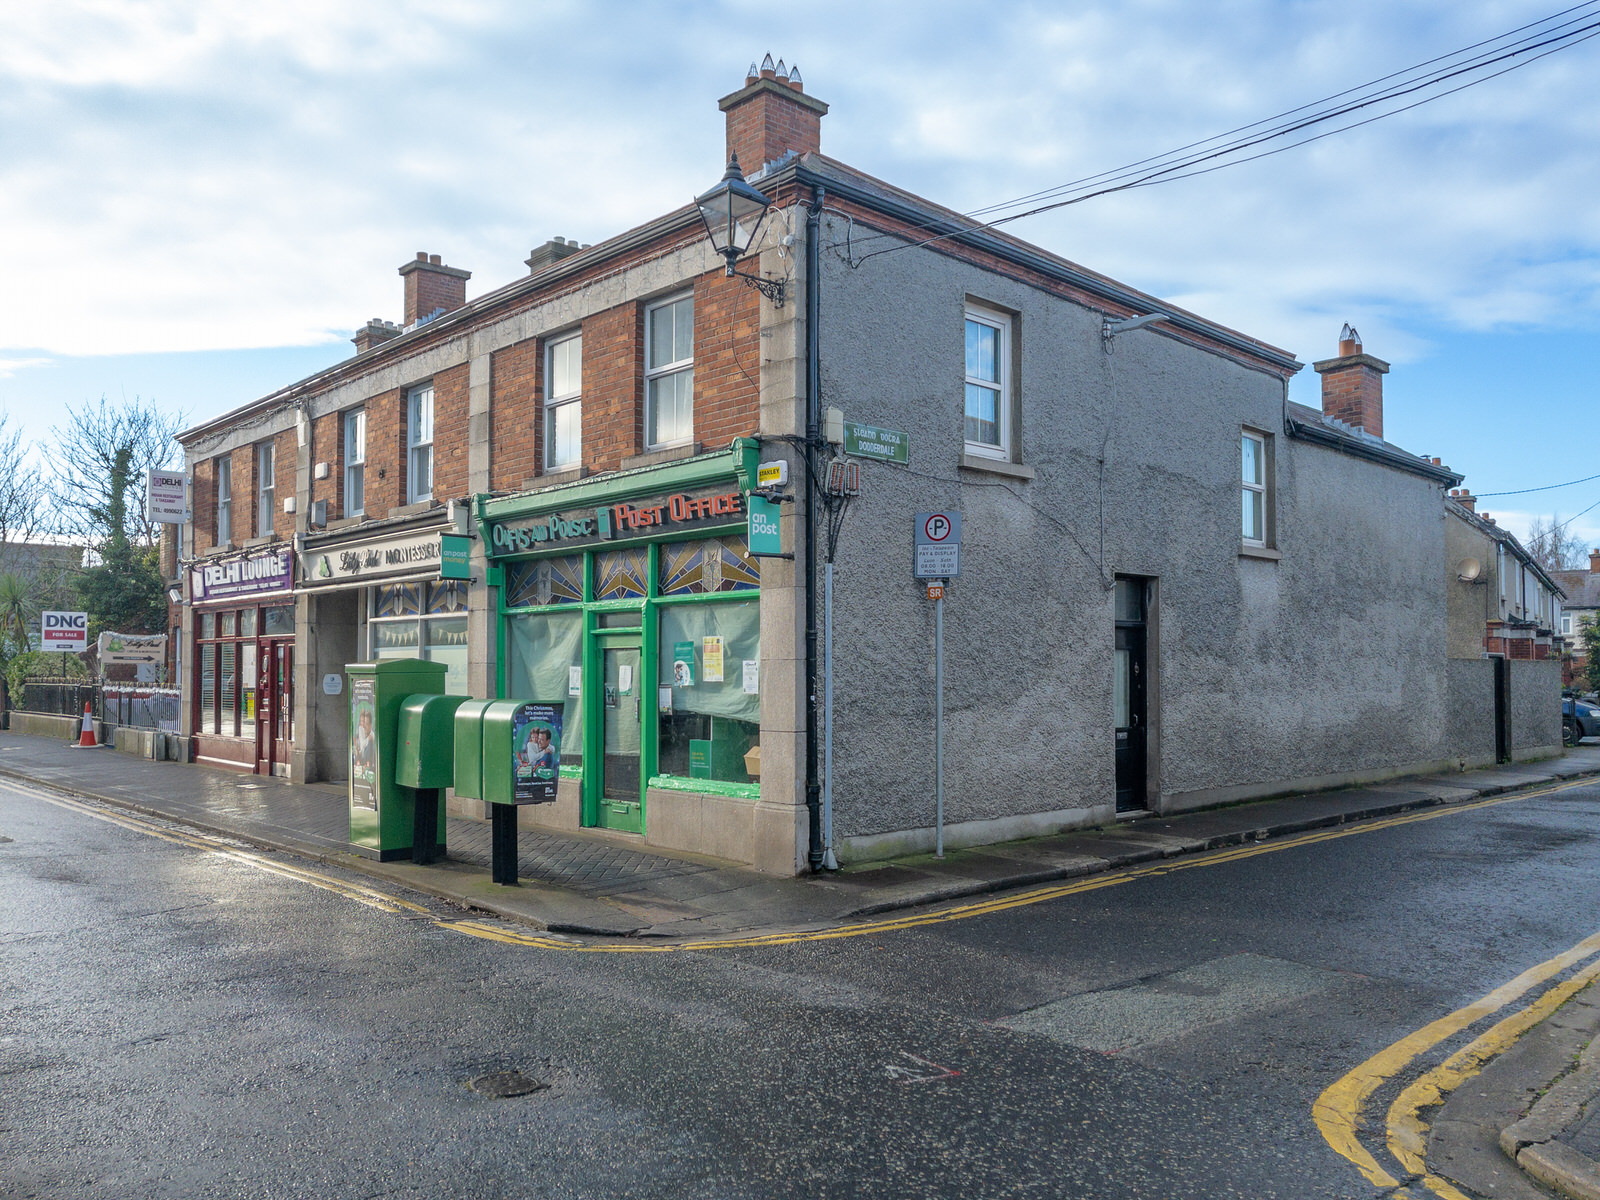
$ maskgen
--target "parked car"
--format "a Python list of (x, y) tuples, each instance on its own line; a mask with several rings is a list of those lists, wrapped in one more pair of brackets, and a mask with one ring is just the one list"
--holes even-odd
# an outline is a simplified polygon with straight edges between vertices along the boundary
[(1562, 704), (1564, 741), (1569, 746), (1576, 746), (1584, 737), (1600, 736), (1600, 707), (1583, 700), (1576, 699), (1572, 697), (1564, 697)]

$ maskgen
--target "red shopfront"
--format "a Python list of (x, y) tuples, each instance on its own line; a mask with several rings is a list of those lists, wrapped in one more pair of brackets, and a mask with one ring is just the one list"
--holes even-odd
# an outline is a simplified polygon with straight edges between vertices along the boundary
[(287, 777), (295, 737), (293, 692), (295, 620), (290, 549), (283, 547), (195, 564), (190, 574), (194, 645), (188, 684), (196, 762)]

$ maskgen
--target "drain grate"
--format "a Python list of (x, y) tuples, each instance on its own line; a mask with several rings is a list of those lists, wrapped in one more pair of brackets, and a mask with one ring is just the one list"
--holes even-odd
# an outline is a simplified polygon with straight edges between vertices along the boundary
[(469, 1081), (466, 1086), (476, 1092), (492, 1098), (509, 1098), (526, 1095), (547, 1089), (549, 1084), (516, 1071), (506, 1071), (488, 1074)]

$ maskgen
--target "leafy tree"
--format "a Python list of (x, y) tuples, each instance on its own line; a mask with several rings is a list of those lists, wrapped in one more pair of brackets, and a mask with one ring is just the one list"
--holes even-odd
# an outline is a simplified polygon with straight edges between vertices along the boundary
[(1588, 614), (1580, 615), (1578, 626), (1586, 653), (1585, 682), (1587, 691), (1600, 691), (1600, 621)]
[(29, 623), (36, 617), (38, 610), (33, 588), (28, 580), (14, 572), (0, 573), (0, 658), (8, 658), (14, 654), (24, 652), (29, 648)]
[(85, 570), (77, 579), (77, 593), (85, 611), (89, 612), (91, 640), (104, 630), (135, 633), (159, 633), (165, 629), (167, 608), (159, 564), (159, 549), (152, 547), (135, 546), (123, 538), (106, 545), (99, 563)]

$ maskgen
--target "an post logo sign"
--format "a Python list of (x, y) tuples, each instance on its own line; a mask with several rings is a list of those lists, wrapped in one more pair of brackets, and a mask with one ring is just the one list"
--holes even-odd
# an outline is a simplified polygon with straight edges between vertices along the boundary
[(44, 611), (41, 615), (41, 648), (46, 651), (83, 653), (88, 648), (88, 616), (83, 612)]

